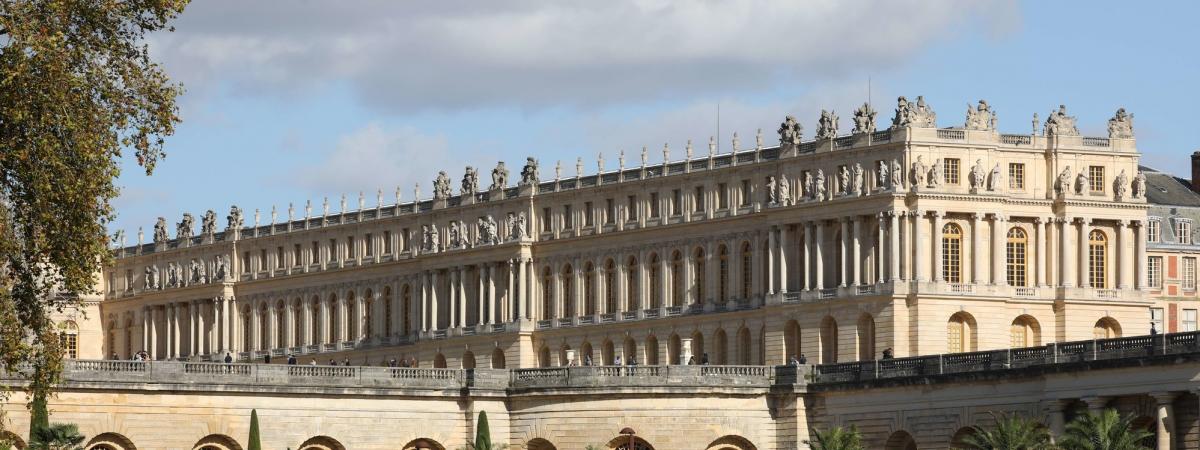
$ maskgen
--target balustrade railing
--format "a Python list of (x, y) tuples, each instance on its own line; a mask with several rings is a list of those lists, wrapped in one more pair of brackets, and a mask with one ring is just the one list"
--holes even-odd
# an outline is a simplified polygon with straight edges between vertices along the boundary
[(1105, 147), (1110, 147), (1110, 139), (1102, 137), (1082, 137), (1082, 143), (1084, 146)]
[(937, 136), (939, 139), (956, 140), (963, 140), (967, 137), (964, 130), (938, 129), (937, 131)]
[(1032, 141), (1032, 137), (1029, 135), (1022, 135), (1002, 134), (1000, 137), (1002, 143), (1012, 145), (1031, 145)]

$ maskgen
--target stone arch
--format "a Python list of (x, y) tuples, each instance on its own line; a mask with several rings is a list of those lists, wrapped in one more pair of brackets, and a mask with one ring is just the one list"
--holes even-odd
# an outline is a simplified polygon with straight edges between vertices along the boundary
[(211, 434), (201, 439), (193, 446), (193, 450), (241, 450), (244, 448), (232, 438), (226, 435), (220, 434)]
[(718, 328), (713, 335), (711, 362), (720, 365), (725, 365), (729, 364), (728, 340), (726, 332), (722, 328)]
[(364, 329), (358, 331), (356, 335), (350, 336), (351, 340), (356, 340), (360, 337), (365, 338), (375, 337), (379, 330), (374, 327), (373, 321), (378, 316), (374, 313), (374, 309), (379, 306), (375, 301), (375, 294), (373, 290), (369, 288), (365, 290), (362, 301), (363, 306), (362, 311), (356, 311), (357, 315), (352, 316), (352, 320), (359, 321), (359, 317), (362, 316), (362, 325)]
[(673, 332), (669, 338), (668, 346), (667, 363), (668, 365), (681, 364), (686, 364), (688, 361), (681, 361), (682, 351), (682, 338), (677, 334)]
[(594, 353), (592, 344), (588, 341), (584, 341), (580, 348), (579, 355), (578, 357), (581, 365), (594, 365)]
[(636, 357), (637, 346), (636, 342), (632, 337), (626, 336), (623, 345), (624, 360), (623, 363), (627, 365), (634, 361)]
[[(614, 450), (654, 450), (654, 447), (649, 443), (643, 439), (635, 436), (633, 437), (622, 435), (612, 439), (607, 443), (607, 447)], [(630, 442), (632, 439), (632, 449), (630, 446)]]
[(827, 316), (821, 321), (820, 332), (820, 362), (823, 364), (829, 364), (838, 362), (838, 325), (836, 320), (831, 316)]
[(947, 353), (969, 352), (977, 350), (978, 334), (977, 322), (973, 316), (965, 311), (959, 311), (952, 315), (948, 321), (947, 326)]
[(2, 430), (0, 433), (0, 443), (7, 443), (11, 445), (14, 450), (23, 450), (26, 448), (26, 444), (22, 438), (10, 431)]
[(474, 353), (470, 350), (466, 350), (462, 356), (461, 367), (463, 369), (472, 369), (476, 368), (476, 358)]
[(601, 349), (601, 365), (614, 365), (614, 346), (613, 342), (609, 339), (605, 339), (602, 344)]
[(752, 363), (751, 338), (749, 327), (743, 326), (738, 330), (737, 337), (737, 351), (738, 359), (737, 364), (745, 365), (749, 365)]
[(872, 315), (864, 311), (858, 319), (857, 328), (858, 361), (870, 361), (875, 359), (876, 352), (875, 347), (876, 332), (875, 327), (875, 321)]
[(334, 438), (327, 436), (315, 436), (305, 441), (299, 446), (297, 450), (346, 450), (346, 447)]
[(660, 365), (658, 347), (658, 338), (652, 334), (646, 338), (646, 359), (645, 363), (648, 365)]
[(699, 330), (695, 330), (691, 336), (692, 342), (692, 353), (697, 364), (703, 363), (703, 357), (707, 354), (708, 350), (706, 344), (703, 333)]
[(575, 309), (576, 287), (574, 281), (574, 268), (572, 264), (566, 262), (563, 266), (560, 272), (560, 278), (558, 282), (560, 285), (559, 297), (557, 307), (558, 317), (569, 318), (579, 315)]
[(539, 351), (538, 358), (538, 366), (543, 368), (550, 367), (550, 351), (549, 346), (543, 345)]
[(966, 426), (958, 429), (952, 436), (950, 443), (950, 449), (966, 449), (971, 448), (966, 443), (967, 438), (976, 434), (976, 429), (971, 426)]
[(1032, 347), (1041, 346), (1041, 331), (1039, 322), (1033, 316), (1026, 314), (1022, 314), (1013, 320), (1010, 329), (1010, 346), (1013, 348)]
[(793, 319), (785, 323), (784, 336), (784, 343), (785, 361), (790, 361), (791, 358), (799, 358), (802, 352), (801, 347), (802, 342), (801, 335), (801, 329), (797, 320)]
[(84, 447), (87, 450), (137, 450), (137, 447), (126, 437), (118, 433), (106, 432), (98, 435), (90, 439)]
[(885, 450), (917, 450), (917, 444), (911, 434), (903, 430), (898, 430), (891, 434), (885, 445)]
[(506, 368), (506, 360), (504, 352), (501, 348), (497, 347), (493, 349), (491, 357), (491, 368), (496, 369), (501, 369)]
[(682, 254), (679, 250), (675, 250), (671, 255), (670, 266), (670, 288), (669, 306), (682, 306), (687, 303), (684, 297), (687, 289), (684, 278), (684, 259)]
[(433, 368), (446, 368), (447, 364), (445, 356), (440, 352), (435, 355), (433, 363)]
[(416, 450), (420, 449), (422, 450), (426, 449), (435, 450), (445, 450), (445, 446), (434, 440), (426, 438), (418, 438), (407, 443), (400, 449), (405, 450)]
[(528, 450), (557, 450), (556, 446), (547, 440), (543, 438), (535, 438), (526, 443), (525, 448)]
[(1122, 336), (1121, 324), (1110, 316), (1105, 316), (1097, 321), (1094, 326), (1094, 338), (1098, 339), (1117, 338)]
[(726, 435), (715, 440), (706, 447), (707, 450), (757, 450), (757, 446), (744, 437), (735, 435)]
[(559, 360), (560, 366), (569, 366), (576, 365), (576, 361), (579, 356), (575, 354), (573, 359), (570, 351), (574, 349), (567, 343), (563, 343), (559, 350)]
[(690, 303), (700, 305), (706, 303), (706, 297), (708, 293), (705, 288), (707, 270), (705, 249), (701, 246), (697, 246), (692, 253), (692, 279), (688, 281), (690, 286), (689, 289), (693, 291), (690, 295), (691, 299)]

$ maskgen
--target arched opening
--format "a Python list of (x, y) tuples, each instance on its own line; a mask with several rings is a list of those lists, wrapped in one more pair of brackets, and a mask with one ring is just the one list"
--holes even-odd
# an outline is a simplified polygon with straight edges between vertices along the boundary
[(1033, 317), (1027, 314), (1016, 317), (1012, 323), (1010, 329), (1010, 347), (1017, 348), (1041, 346), (1040, 326), (1037, 320)]
[(314, 295), (311, 300), (309, 306), (311, 322), (309, 325), (310, 333), (309, 345), (318, 345), (323, 343), (322, 336), (323, 331), (322, 329), (320, 317), (320, 306), (321, 304), (319, 296)]
[(1115, 319), (1106, 316), (1100, 319), (1095, 323), (1093, 331), (1094, 337), (1096, 339), (1100, 339), (1117, 338), (1122, 336), (1121, 326)]
[(403, 335), (409, 335), (412, 331), (411, 327), (412, 319), (411, 313), (412, 309), (412, 298), (411, 287), (406, 284), (401, 289), (401, 319), (400, 328)]
[(605, 261), (602, 286), (604, 299), (604, 309), (601, 313), (608, 314), (615, 313), (617, 310), (616, 279), (617, 273), (614, 261), (611, 258)]
[(420, 449), (422, 450), (426, 449), (435, 450), (445, 450), (445, 447), (440, 443), (431, 439), (425, 438), (418, 438), (407, 443), (400, 448), (403, 450), (416, 450)]
[(669, 338), (667, 360), (667, 365), (680, 364), (686, 364), (688, 361), (681, 361), (682, 351), (681, 339), (678, 335), (673, 333)]
[(948, 223), (943, 226), (942, 233), (942, 274), (944, 282), (957, 284), (962, 283), (962, 246), (963, 234), (962, 229), (958, 224), (952, 223)]
[(956, 353), (976, 351), (977, 347), (977, 332), (976, 321), (972, 315), (964, 311), (960, 311), (952, 315), (948, 321), (947, 326), (947, 352), (952, 353)]
[(683, 258), (680, 251), (676, 251), (672, 253), (671, 266), (671, 289), (670, 306), (680, 306), (685, 304), (684, 299), (684, 293)]
[(790, 361), (790, 358), (794, 358), (799, 359), (801, 352), (801, 331), (797, 320), (790, 320), (785, 325), (784, 344), (785, 361)]
[(549, 320), (554, 318), (554, 296), (553, 287), (554, 283), (551, 274), (551, 269), (544, 266), (542, 276), (542, 290), (541, 295), (542, 301), (541, 320)]
[(974, 448), (966, 445), (966, 440), (976, 433), (975, 428), (969, 426), (967, 427), (963, 427), (953, 434), (950, 445), (950, 449), (965, 449)]
[(571, 353), (572, 347), (569, 345), (564, 343), (560, 348), (558, 358), (560, 363), (559, 365), (564, 367), (567, 366), (574, 366), (578, 365), (578, 361), (579, 355), (574, 355), (573, 359)]
[(906, 431), (901, 430), (893, 433), (891, 435), (886, 442), (885, 446), (885, 450), (917, 450), (917, 446), (914, 438)]
[(729, 258), (727, 246), (723, 244), (718, 247), (718, 267), (719, 271), (718, 278), (718, 285), (717, 300), (722, 303), (728, 302), (729, 298)]
[(295, 298), (292, 303), (291, 314), (291, 323), (292, 327), (291, 334), (291, 340), (292, 346), (300, 346), (305, 345), (303, 333), (303, 321), (304, 301), (300, 298)]
[(326, 313), (326, 319), (329, 326), (328, 332), (323, 342), (330, 343), (335, 343), (340, 341), (340, 335), (342, 328), (339, 322), (340, 318), (340, 303), (336, 294), (331, 294), (327, 302)]
[(383, 336), (391, 336), (395, 334), (393, 318), (394, 305), (392, 295), (392, 290), (390, 286), (384, 286), (383, 303)]
[(696, 248), (693, 254), (692, 271), (691, 289), (694, 293), (691, 297), (693, 304), (704, 304), (706, 301), (705, 296), (706, 270), (705, 260), (706, 256), (703, 248)]
[(654, 450), (654, 447), (640, 437), (633, 436), (621, 435), (612, 439), (607, 443), (607, 447), (614, 450)]
[(748, 302), (752, 294), (752, 248), (750, 242), (743, 242), (741, 248), (740, 266), (741, 284), (741, 301)]
[(446, 360), (444, 354), (439, 353), (434, 356), (433, 367), (436, 368), (446, 368), (447, 366)]
[(476, 369), (476, 360), (475, 356), (473, 352), (467, 349), (462, 356), (461, 367), (463, 369)]
[(298, 450), (346, 450), (346, 447), (342, 445), (339, 441), (328, 436), (315, 436), (303, 442), (298, 448)]
[(703, 333), (696, 329), (691, 336), (692, 342), (692, 354), (697, 364), (703, 363), (705, 357), (711, 355), (707, 355), (708, 350), (706, 344)]
[(592, 263), (588, 262), (585, 266), (585, 270), (583, 282), (583, 289), (584, 305), (582, 310), (579, 315), (591, 315), (596, 314), (595, 281), (596, 272)]
[(858, 361), (870, 361), (876, 359), (875, 342), (875, 322), (872, 316), (868, 313), (863, 312), (860, 316), (857, 323), (857, 335), (858, 357)]
[(601, 355), (602, 361), (602, 365), (608, 366), (614, 364), (614, 343), (610, 340), (606, 339), (602, 344)]
[(87, 450), (137, 450), (137, 447), (126, 437), (117, 433), (106, 432), (98, 435), (90, 439), (84, 447)]
[(1007, 270), (1006, 274), (1008, 284), (1012, 286), (1023, 287), (1028, 286), (1027, 267), (1027, 247), (1028, 241), (1027, 234), (1022, 228), (1014, 227), (1007, 232), (1006, 254)]
[(349, 291), (344, 302), (343, 315), (346, 323), (345, 332), (341, 337), (342, 341), (357, 340), (360, 334), (358, 319), (360, 312), (357, 305), (357, 297), (355, 291)]
[(253, 314), (251, 309), (248, 305), (241, 309), (241, 326), (242, 334), (241, 351), (250, 351), (254, 350), (253, 319)]
[[(363, 325), (360, 335), (366, 338), (375, 337), (378, 330), (375, 329), (373, 323), (376, 316), (374, 310), (377, 305), (374, 301), (374, 292), (370, 289), (366, 289), (363, 301), (363, 308), (362, 315), (364, 316), (362, 321)], [(352, 335), (351, 340), (358, 339), (358, 335)], [(354, 321), (358, 322), (358, 317), (356, 314)]]
[(750, 365), (752, 360), (751, 335), (750, 330), (744, 326), (738, 330), (737, 337), (737, 342), (738, 364), (745, 365)]
[(502, 369), (506, 368), (506, 359), (503, 350), (498, 347), (493, 349), (491, 357), (491, 367), (494, 369)]
[(822, 364), (830, 364), (838, 362), (838, 328), (836, 320), (830, 316), (826, 316), (822, 321), (820, 331), (820, 347), (821, 351), (820, 360)]
[(662, 306), (662, 298), (661, 294), (662, 286), (662, 275), (660, 269), (660, 262), (657, 253), (652, 253), (649, 258), (649, 308), (656, 309)]
[(637, 294), (640, 288), (638, 281), (638, 261), (636, 257), (630, 257), (627, 262), (625, 270), (626, 299), (627, 303), (626, 308), (627, 311), (636, 311), (640, 309), (638, 306), (639, 297)]
[(560, 282), (561, 286), (560, 297), (561, 308), (558, 310), (563, 312), (558, 316), (568, 318), (577, 316), (576, 309), (576, 297), (573, 267), (569, 264), (565, 264), (560, 275)]
[(286, 309), (284, 300), (278, 300), (275, 305), (274, 311), (275, 323), (275, 341), (270, 348), (284, 348), (288, 347), (287, 342), (287, 331), (288, 331), (284, 325), (287, 323), (286, 316)]
[(1108, 289), (1107, 254), (1107, 238), (1104, 232), (1097, 230), (1093, 230), (1089, 233), (1088, 252), (1088, 274), (1089, 286), (1096, 289)]
[(79, 329), (77, 323), (72, 320), (67, 320), (59, 323), (60, 337), (60, 343), (62, 347), (62, 353), (64, 358), (70, 359), (74, 359), (78, 358), (78, 341)]
[(550, 350), (548, 346), (543, 345), (539, 351), (538, 358), (538, 367), (542, 368), (546, 368), (551, 366), (550, 357)]
[(729, 364), (727, 336), (725, 331), (719, 327), (713, 334), (712, 353), (711, 360), (714, 364), (723, 365)]
[(25, 450), (27, 446), (25, 442), (17, 435), (9, 431), (5, 430), (0, 432), (0, 444), (8, 444), (12, 449), (19, 450)]
[(624, 360), (622, 364), (629, 365), (636, 361), (637, 355), (637, 345), (635, 340), (630, 337), (626, 337), (623, 344)]
[(728, 435), (717, 439), (710, 443), (706, 448), (706, 450), (757, 450), (757, 447), (747, 439), (743, 437), (734, 435)]
[(580, 353), (578, 357), (581, 365), (588, 366), (594, 365), (594, 360), (593, 347), (589, 342), (585, 341), (580, 348)]
[(535, 438), (526, 443), (525, 449), (530, 450), (557, 450), (556, 446), (547, 440), (542, 438)]
[(660, 365), (658, 346), (658, 340), (656, 336), (651, 335), (646, 338), (646, 365)]
[(193, 450), (241, 450), (244, 448), (232, 438), (228, 436), (220, 434), (211, 434), (199, 440), (193, 447)]

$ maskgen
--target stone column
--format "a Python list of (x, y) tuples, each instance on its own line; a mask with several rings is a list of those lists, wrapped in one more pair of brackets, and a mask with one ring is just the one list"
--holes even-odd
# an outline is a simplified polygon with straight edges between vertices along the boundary
[(1147, 261), (1146, 250), (1146, 228), (1144, 220), (1136, 220), (1132, 222), (1135, 232), (1134, 242), (1136, 247), (1135, 251), (1134, 272), (1136, 275), (1135, 289), (1141, 290), (1147, 287), (1146, 273), (1147, 269), (1146, 265)]
[(816, 241), (813, 247), (813, 266), (816, 290), (820, 290), (824, 289), (824, 268), (823, 253), (825, 228), (823, 223), (815, 221), (814, 226), (816, 230)]
[(1091, 222), (1088, 218), (1078, 218), (1079, 231), (1077, 244), (1078, 256), (1077, 265), (1079, 277), (1078, 282), (1078, 287), (1088, 287), (1095, 288), (1090, 283), (1089, 277), (1088, 252), (1088, 233)]
[(1128, 222), (1124, 220), (1117, 221), (1116, 236), (1116, 249), (1115, 260), (1117, 264), (1117, 288), (1123, 290), (1128, 289), (1130, 276), (1134, 258), (1130, 257), (1126, 248), (1128, 244), (1127, 226)]
[(150, 306), (142, 306), (142, 339), (141, 350), (149, 351), (150, 343)]
[(985, 276), (983, 253), (983, 233), (982, 229), (983, 221), (983, 213), (976, 212), (971, 215), (972, 243), (972, 253), (973, 257), (971, 282), (977, 284), (983, 284)]
[[(933, 243), (932, 279), (935, 283), (944, 281), (944, 269), (943, 265), (944, 251), (944, 243), (941, 237), (943, 228), (943, 223), (944, 213), (941, 211), (933, 211), (931, 214), (933, 218), (933, 228), (931, 231), (931, 239)], [(917, 252), (923, 252), (922, 247), (918, 245)]]
[(864, 284), (862, 274), (862, 257), (861, 252), (863, 236), (862, 229), (862, 216), (856, 216), (851, 217), (852, 222), (851, 253), (852, 259), (851, 263), (852, 271), (852, 284), (856, 286)]
[(464, 266), (460, 266), (458, 269), (458, 281), (457, 285), (458, 291), (458, 327), (461, 328), (467, 326), (468, 310), (467, 286), (468, 268)]
[(231, 323), (233, 315), (232, 312), (233, 302), (233, 298), (219, 297), (218, 301), (221, 303), (221, 323), (220, 330), (223, 348), (228, 349), (232, 348), (231, 341), (233, 328)]
[(850, 217), (842, 217), (839, 222), (840, 224), (840, 238), (837, 243), (838, 247), (837, 251), (840, 256), (841, 263), (839, 268), (840, 280), (839, 287), (848, 287), (851, 273), (849, 268), (850, 260), (848, 249), (851, 240), (850, 231)]
[(430, 324), (431, 322), (429, 313), (430, 309), (429, 304), (430, 303), (429, 280), (430, 276), (429, 271), (425, 271), (420, 274), (421, 280), (419, 294), (419, 304), (421, 305), (420, 318), (420, 331), (425, 332), (431, 329)]
[(804, 230), (804, 241), (803, 254), (802, 258), (804, 262), (804, 273), (800, 274), (801, 279), (803, 283), (803, 290), (810, 290), (814, 288), (815, 284), (813, 279), (814, 265), (814, 238), (815, 228), (812, 222), (806, 222), (803, 224)]
[(440, 326), (438, 290), (439, 286), (439, 272), (436, 270), (432, 270), (429, 275), (428, 304), (430, 315), (430, 330), (438, 330)]
[(282, 343), (278, 339), (281, 323), (278, 313), (271, 302), (268, 300), (267, 308), (268, 320), (267, 338), (264, 343), (263, 350), (269, 350), (282, 347)]
[(886, 253), (887, 244), (886, 243), (886, 234), (889, 227), (888, 224), (889, 213), (885, 212), (877, 213), (878, 231), (875, 244), (876, 265), (877, 274), (875, 282), (880, 285), (887, 280), (888, 266), (889, 257)]
[(779, 231), (777, 226), (770, 226), (767, 233), (768, 241), (768, 250), (766, 255), (767, 261), (766, 275), (767, 281), (764, 291), (767, 294), (773, 294), (778, 291), (776, 286), (777, 276), (776, 272), (777, 268), (776, 262), (779, 261), (779, 250), (778, 246), (779, 242), (777, 235)]
[(166, 333), (165, 354), (165, 358), (169, 359), (174, 357), (175, 342), (174, 335), (174, 331), (175, 331), (173, 318), (174, 314), (174, 303), (167, 303), (164, 307), (164, 318)]
[(506, 316), (501, 319), (505, 322), (516, 321), (520, 316), (519, 297), (517, 294), (517, 284), (516, 279), (518, 271), (517, 266), (518, 262), (514, 259), (509, 259), (507, 266), (507, 287), (504, 298), (508, 310)]
[(889, 245), (890, 249), (888, 257), (889, 264), (889, 274), (890, 280), (894, 282), (903, 279), (900, 269), (902, 255), (900, 249), (901, 238), (900, 225), (901, 225), (900, 218), (901, 212), (893, 211), (888, 215), (889, 231)]
[(302, 295), (300, 308), (301, 332), (297, 339), (296, 346), (305, 346), (313, 344), (311, 337), (313, 332), (313, 322), (311, 305), (308, 302), (307, 295)]
[(252, 351), (262, 349), (263, 344), (261, 341), (262, 319), (259, 308), (260, 300), (254, 299), (251, 305), (251, 342), (247, 344), (247, 350)]
[(1046, 407), (1048, 414), (1047, 425), (1050, 430), (1051, 440), (1055, 441), (1061, 437), (1065, 431), (1065, 419), (1064, 410), (1066, 406), (1066, 401), (1056, 399), (1047, 401)]
[(1007, 286), (1006, 261), (1005, 262), (1006, 251), (1006, 238), (1007, 218), (1001, 214), (993, 214), (993, 237), (992, 254), (993, 256), (992, 269), (993, 274), (992, 279), (993, 284), (1000, 286)]
[[(1075, 274), (1071, 256), (1073, 252), (1070, 240), (1070, 235), (1071, 219), (1067, 218), (1060, 218), (1058, 221), (1060, 228), (1058, 235), (1060, 242), (1059, 263), (1060, 271), (1059, 286), (1066, 288), (1074, 287)], [(1082, 245), (1086, 245), (1085, 241)]]
[(532, 311), (532, 304), (534, 296), (534, 290), (536, 285), (535, 280), (535, 275), (533, 269), (533, 263), (531, 258), (524, 258), (522, 283), (524, 284), (521, 291), (522, 301), (522, 306), (526, 320), (533, 318)]
[(496, 263), (485, 264), (487, 274), (486, 291), (486, 305), (487, 315), (481, 322), (487, 325), (493, 324), (495, 320), (505, 321), (497, 311), (496, 285), (495, 281), (496, 273)]
[(778, 292), (790, 292), (790, 273), (791, 251), (790, 226), (785, 225), (780, 228), (780, 233), (778, 241), (779, 251), (779, 256), (778, 261), (779, 269)]
[(158, 359), (158, 329), (157, 322), (158, 310), (157, 306), (153, 306), (149, 309), (150, 317), (150, 324), (149, 328), (150, 344), (147, 349), (152, 359)]
[(193, 345), (196, 349), (195, 354), (205, 354), (212, 351), (206, 345), (206, 330), (204, 310), (204, 305), (203, 301), (197, 300), (192, 303), (194, 303), (196, 323), (195, 330), (196, 331), (195, 338)]
[(454, 328), (458, 326), (459, 322), (459, 298), (460, 292), (459, 285), (461, 276), (460, 269), (456, 267), (451, 267), (448, 272), (448, 291), (447, 295), (448, 301), (448, 306), (447, 311), (449, 320), (447, 328)]
[(1047, 239), (1046, 232), (1046, 221), (1040, 217), (1036, 217), (1034, 220), (1036, 228), (1036, 262), (1037, 266), (1036, 271), (1036, 287), (1042, 287), (1046, 285), (1047, 266), (1049, 261), (1046, 244)]
[(926, 273), (928, 269), (926, 263), (929, 253), (930, 253), (925, 243), (925, 229), (929, 228), (925, 223), (924, 212), (920, 210), (910, 211), (910, 215), (913, 219), (911, 226), (913, 245), (913, 261), (912, 265), (913, 281), (922, 282), (928, 280)]
[(198, 301), (194, 300), (188, 302), (189, 324), (189, 357), (191, 357), (199, 354), (201, 350), (198, 345), (199, 339), (199, 331), (198, 322), (199, 318), (198, 311)]
[(1173, 412), (1172, 402), (1177, 394), (1173, 392), (1151, 392), (1150, 395), (1156, 400), (1156, 418), (1155, 423), (1156, 427), (1155, 434), (1157, 443), (1156, 450), (1176, 450), (1174, 435), (1176, 418)]
[[(664, 248), (659, 253), (659, 301), (660, 299), (659, 309), (662, 310), (671, 303), (670, 289), (672, 280), (668, 280), (671, 274), (670, 265), (671, 252), (669, 248)], [(660, 316), (665, 316), (665, 311), (660, 311)]]
[[(367, 301), (364, 290), (360, 288), (356, 288), (355, 303), (355, 316), (351, 319), (356, 322), (355, 330), (355, 335), (349, 335), (347, 340), (356, 341), (362, 338), (367, 338), (371, 337), (366, 332), (368, 321)], [(379, 302), (372, 302), (372, 307), (377, 306)], [(374, 245), (370, 242), (364, 242), (363, 245)], [(372, 296), (377, 295), (373, 289)]]

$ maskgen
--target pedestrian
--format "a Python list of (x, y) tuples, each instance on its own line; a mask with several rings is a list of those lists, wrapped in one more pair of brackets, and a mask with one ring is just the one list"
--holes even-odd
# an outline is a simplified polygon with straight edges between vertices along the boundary
[(230, 352), (227, 352), (224, 358), (224, 362), (227, 364), (231, 364), (233, 362), (233, 358)]
[(705, 352), (702, 354), (701, 365), (709, 365), (709, 363), (710, 363), (708, 354)]
[(350, 366), (350, 360), (347, 356), (343, 361), (343, 366)]
[(1148, 333), (1152, 336), (1158, 334), (1158, 332), (1155, 325), (1155, 322), (1151, 321), (1150, 326), (1150, 333)]
[(593, 364), (593, 360), (591, 355), (590, 354), (585, 356), (585, 360), (584, 362), (585, 366), (592, 366)]
[(622, 359), (620, 355), (618, 355), (614, 357), (613, 364), (616, 366), (621, 366), (622, 364)]
[(336, 366), (338, 365), (335, 359), (331, 358), (329, 361), (329, 365), (332, 366)]
[(287, 365), (296, 365), (297, 363), (297, 359), (294, 354), (289, 354), (287, 361)]
[(398, 367), (397, 359), (393, 358), (389, 361), (388, 366), (393, 368)]
[(632, 366), (637, 366), (638, 364), (635, 356), (631, 356), (629, 359), (629, 365)]
[(271, 362), (271, 356), (270, 352), (268, 352), (264, 354), (264, 364), (270, 364)]
[(884, 349), (882, 353), (882, 359), (887, 360), (891, 359), (894, 357), (892, 348), (890, 347), (885, 349)]
[(110, 359), (114, 360), (118, 360), (119, 358), (118, 354), (114, 351), (112, 354)]
[(790, 359), (789, 364), (793, 366), (800, 366), (800, 363), (797, 357), (793, 355)]
[(316, 366), (317, 364), (317, 362), (315, 358), (311, 358), (310, 361), (309, 365), (312, 366)]
[(693, 355), (694, 356), (690, 356), (687, 362), (687, 365), (695, 365), (696, 363), (695, 356)]
[(801, 353), (799, 357), (798, 363), (801, 365), (803, 365), (807, 364), (807, 359), (805, 355), (806, 354)]

